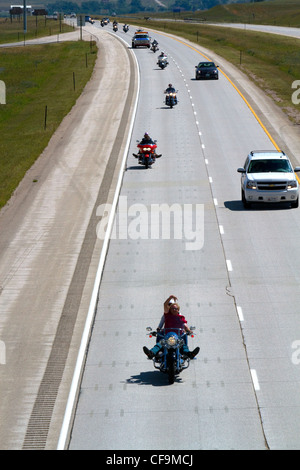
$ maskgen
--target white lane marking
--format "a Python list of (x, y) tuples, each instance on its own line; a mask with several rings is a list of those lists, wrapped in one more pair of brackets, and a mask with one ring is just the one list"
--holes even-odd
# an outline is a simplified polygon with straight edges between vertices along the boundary
[(224, 227), (221, 225), (219, 225), (219, 230), (221, 235), (222, 235), (226, 232), (224, 232)]
[(260, 390), (260, 387), (258, 379), (256, 370), (254, 369), (252, 369), (250, 370), (251, 374), (254, 387), (255, 390), (258, 391)]
[(243, 322), (244, 320), (243, 312), (241, 307), (239, 306), (237, 306), (237, 311), (240, 322)]
[(229, 270), (230, 272), (233, 271), (232, 264), (230, 260), (226, 260), (228, 272)]
[[(108, 222), (106, 233), (101, 252), (88, 312), (85, 323), (73, 376), (64, 416), (62, 425), (57, 446), (57, 450), (64, 450), (65, 448), (70, 429), (71, 421), (75, 405), (77, 394), (84, 362), (92, 325), (98, 300), (98, 293), (104, 266), (115, 215), (117, 205), (122, 183), (124, 170), (129, 149), (130, 142), (132, 135), (139, 97), (140, 89), (140, 76), (138, 63), (135, 54), (132, 54), (135, 61), (138, 76), (137, 93), (129, 129), (127, 141), (125, 147), (113, 201), (112, 208)], [(123, 41), (126, 45), (127, 43)]]

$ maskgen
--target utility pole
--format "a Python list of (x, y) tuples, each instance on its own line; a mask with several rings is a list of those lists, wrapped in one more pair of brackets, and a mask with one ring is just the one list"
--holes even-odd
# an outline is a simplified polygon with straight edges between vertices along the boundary
[(26, 0), (23, 0), (23, 25), (24, 35), (27, 31), (27, 11)]

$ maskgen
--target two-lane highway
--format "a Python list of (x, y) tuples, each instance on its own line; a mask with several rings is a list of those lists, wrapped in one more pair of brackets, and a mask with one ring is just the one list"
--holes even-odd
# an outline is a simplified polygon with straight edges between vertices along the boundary
[[(116, 236), (111, 240), (100, 289), (97, 310), (69, 447), (73, 449), (282, 449), (300, 448), (300, 368), (292, 360), (292, 345), (300, 336), (300, 323), (297, 311), (298, 305), (300, 253), (297, 240), (300, 227), (299, 211), (285, 207), (264, 206), (245, 211), (240, 200), (240, 183), (236, 168), (242, 166), (249, 150), (275, 148), (277, 136), (269, 135), (221, 69), (219, 81), (195, 81), (194, 66), (203, 59), (201, 49), (164, 34), (152, 33), (167, 54), (170, 64), (163, 72), (156, 65), (157, 55), (147, 49), (135, 50), (141, 77), (141, 91), (116, 218)], [(177, 295), (183, 312), (189, 323), (197, 326), (195, 339), (190, 339), (191, 347), (201, 345), (200, 355), (172, 386), (167, 386), (167, 378), (155, 370), (142, 351), (143, 345), (152, 346), (145, 329), (148, 325), (156, 327), (161, 316), (163, 302), (169, 294)], [(164, 154), (150, 171), (138, 166), (132, 152), (145, 131), (158, 140), (158, 152)], [(170, 81), (178, 91), (179, 105), (172, 110), (165, 107), (162, 93)], [(196, 227), (196, 209), (202, 206), (205, 221)], [(160, 210), (159, 228), (153, 228), (154, 210)], [(166, 238), (161, 230), (173, 209)], [(188, 237), (192, 232), (185, 229), (193, 217), (194, 239)], [(120, 31), (118, 35), (130, 44), (131, 36)]]

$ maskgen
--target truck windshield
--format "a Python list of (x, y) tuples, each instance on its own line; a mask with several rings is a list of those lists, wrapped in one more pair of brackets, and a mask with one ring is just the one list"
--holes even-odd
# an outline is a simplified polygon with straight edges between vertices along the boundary
[(247, 173), (256, 173), (277, 172), (292, 172), (293, 170), (288, 160), (270, 159), (261, 159), (257, 160), (252, 160), (249, 165)]

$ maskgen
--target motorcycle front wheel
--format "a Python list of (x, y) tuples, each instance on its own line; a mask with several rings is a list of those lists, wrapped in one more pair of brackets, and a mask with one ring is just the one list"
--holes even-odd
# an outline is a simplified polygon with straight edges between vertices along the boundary
[(175, 375), (176, 363), (173, 357), (169, 357), (168, 360), (168, 380), (170, 385), (173, 384), (174, 384), (175, 379)]

